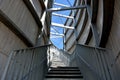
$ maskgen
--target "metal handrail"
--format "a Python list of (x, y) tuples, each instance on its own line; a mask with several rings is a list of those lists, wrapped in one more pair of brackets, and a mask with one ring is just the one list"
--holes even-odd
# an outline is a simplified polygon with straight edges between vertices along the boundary
[(22, 49), (14, 50), (12, 51), (17, 51), (24, 50), (28, 50), (38, 48), (42, 47), (51, 46), (53, 44), (48, 44), (39, 46), (34, 47), (30, 47)]
[(102, 76), (99, 75), (90, 64), (85, 61), (80, 55), (77, 54), (79, 53), (74, 52), (74, 53), (69, 55), (71, 56), (67, 58), (70, 58), (70, 62), (71, 60), (72, 62), (73, 58), (74, 60), (77, 55), (85, 65), (91, 70), (92, 70), (92, 73), (93, 71), (96, 75), (97, 76), (98, 76), (100, 80), (103, 80)]
[(85, 45), (81, 44), (77, 44), (75, 45), (80, 45), (85, 47), (97, 49), (102, 50), (111, 50), (111, 49), (99, 47), (95, 46), (97, 47), (87, 45), (83, 44)]
[[(97, 72), (97, 70), (95, 70), (93, 66), (92, 66), (80, 55), (76, 52), (75, 54), (79, 57), (77, 58), (81, 58), (80, 59), (85, 65), (86, 63), (86, 66), (90, 69), (98, 76), (99, 76), (99, 78), (104, 80), (104, 77)], [(109, 51), (109, 49), (103, 48), (93, 47), (85, 45), (78, 44), (76, 45), (81, 45), (81, 46), (90, 48), (94, 49), (96, 55), (97, 54), (100, 55), (98, 54), (103, 54), (103, 55), (108, 53), (102, 53), (97, 50), (104, 51)], [(108, 69), (109, 77), (111, 78), (110, 72), (109, 71), (110, 67), (107, 63), (105, 67), (104, 65), (105, 69), (106, 68), (107, 71)], [(101, 63), (104, 64), (108, 62), (106, 61), (105, 59), (105, 63)], [(103, 67), (103, 66), (102, 64), (101, 67)]]
[(12, 59), (13, 51), (12, 51), (9, 56), (8, 61), (7, 60), (6, 66), (4, 70), (3, 74), (1, 78), (1, 80), (4, 80), (7, 73), (7, 71), (9, 67), (9, 65)]
[[(104, 62), (107, 63), (106, 66), (103, 67), (106, 67), (109, 73), (109, 77), (112, 78), (110, 71), (111, 67), (112, 66), (109, 66), (106, 59), (104, 58), (105, 59)], [(95, 52), (99, 54), (99, 52), (95, 46)], [(107, 50), (109, 49), (102, 48), (102, 50), (105, 49), (103, 50)], [(111, 63), (110, 65), (112, 65)], [(105, 56), (104, 55), (104, 57), (105, 57)], [(103, 65), (103, 62), (102, 63)]]
[(85, 61), (80, 55), (79, 56), (77, 52), (76, 55), (82, 60), (80, 61), (84, 61), (83, 62), (89, 69), (93, 71), (96, 75), (97, 76), (101, 79), (99, 80), (104, 80), (101, 78), (103, 77), (99, 75), (90, 64)]
[[(10, 53), (7, 63), (5, 69), (1, 78), (1, 80), (5, 80), (5, 78), (7, 74), (10, 63), (13, 58), (11, 57), (17, 53), (17, 52), (22, 51), (30, 50), (38, 48), (47, 47), (48, 46), (48, 48), (51, 44), (48, 45), (46, 45), (36, 47), (32, 47), (24, 49), (14, 50)], [(45, 57), (40, 61), (39, 65), (37, 65), (31, 69), (29, 69), (29, 71), (26, 75), (25, 73), (25, 77), (24, 75), (21, 80), (25, 80), (28, 75), (34, 71), (34, 70), (40, 68), (38, 67), (42, 65), (42, 62), (43, 64), (46, 59), (47, 61), (47, 56), (43, 56)]]
[(25, 80), (30, 74), (31, 73), (35, 70), (39, 68), (42, 64), (43, 62), (44, 64), (44, 62), (47, 58), (48, 57), (44, 57), (40, 63), (40, 64), (35, 66), (35, 68), (34, 66), (32, 70), (30, 70), (24, 77), (23, 76), (21, 80)]

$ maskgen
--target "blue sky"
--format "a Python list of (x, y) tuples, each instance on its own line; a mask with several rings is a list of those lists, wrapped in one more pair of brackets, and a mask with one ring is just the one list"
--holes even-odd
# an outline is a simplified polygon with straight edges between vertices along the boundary
[[(57, 47), (61, 49), (63, 49), (63, 37), (59, 37), (61, 38), (51, 38), (52, 43)], [(52, 22), (59, 23), (60, 24), (64, 24), (66, 20), (66, 18), (56, 16), (52, 16)], [(68, 5), (70, 6), (70, 3), (73, 4), (74, 0), (55, 0), (55, 3), (58, 3)], [(63, 28), (52, 26), (51, 25), (52, 29), (51, 27), (51, 32), (55, 32), (55, 29), (58, 33), (63, 34)], [(59, 14), (69, 15), (70, 11), (61, 11), (57, 12), (53, 12)], [(60, 8), (60, 6), (53, 5), (54, 8)], [(52, 34), (51, 37), (53, 36)]]

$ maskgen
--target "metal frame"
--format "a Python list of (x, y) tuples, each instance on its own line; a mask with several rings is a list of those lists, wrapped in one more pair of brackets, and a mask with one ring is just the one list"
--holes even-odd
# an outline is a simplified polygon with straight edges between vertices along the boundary
[(63, 15), (63, 14), (52, 13), (52, 15), (61, 17), (73, 19), (75, 18), (72, 16)]
[(64, 7), (70, 7), (70, 6), (58, 3), (55, 3), (53, 4), (59, 6)]
[(54, 33), (55, 32), (50, 32), (50, 34), (58, 36), (64, 36), (64, 34)]
[(52, 26), (64, 28), (73, 29), (75, 28), (70, 26), (65, 26), (65, 25), (52, 22), (51, 25)]
[(64, 36), (51, 36), (53, 37), (49, 37), (52, 38), (62, 38)]
[(86, 5), (81, 5), (79, 6), (75, 6), (62, 8), (54, 8), (46, 9), (47, 12), (51, 12), (58, 11), (70, 10), (77, 9), (81, 9), (86, 8)]
[[(70, 6), (58, 3), (54, 3), (53, 5), (59, 6), (63, 8), (54, 8), (46, 9), (47, 12), (51, 12), (60, 11), (71, 10), (78, 9), (82, 9), (88, 7), (85, 5), (75, 6), (71, 6), (70, 8)], [(67, 26), (63, 24), (56, 23), (52, 22), (51, 24), (51, 28), (53, 26), (58, 27), (70, 29), (73, 29), (74, 31), (75, 28), (71, 26)], [(65, 18), (73, 19), (74, 21), (74, 17), (72, 16), (64, 15), (62, 14), (52, 13), (53, 16), (57, 16)], [(50, 38), (55, 38), (64, 37), (64, 34), (57, 33), (59, 32), (57, 31), (58, 32), (53, 33), (55, 32), (51, 32), (51, 35), (55, 35)]]

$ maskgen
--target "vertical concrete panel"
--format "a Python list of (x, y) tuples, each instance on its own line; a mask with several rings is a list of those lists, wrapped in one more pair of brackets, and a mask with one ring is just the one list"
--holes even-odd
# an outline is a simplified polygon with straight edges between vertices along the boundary
[[(23, 34), (24, 32), (25, 34), (30, 40), (30, 42), (31, 40), (33, 44), (35, 44), (37, 35), (38, 33), (38, 26), (35, 21), (32, 15), (22, 0), (1, 0), (3, 1), (0, 0), (1, 1), (0, 6), (1, 11), (3, 11), (5, 15), (7, 15), (17, 26), (22, 32), (23, 30)], [(41, 27), (40, 25), (39, 27)]]
[(0, 22), (0, 77), (2, 75), (2, 71), (4, 70), (6, 63), (7, 58), (8, 60), (8, 56), (11, 51), (15, 49), (25, 48), (26, 46), (14, 33), (7, 28), (4, 24)]
[(93, 37), (93, 35), (89, 43), (89, 46), (95, 46), (95, 41)]
[(99, 2), (98, 11), (96, 24), (99, 35), (101, 38), (103, 24), (103, 0), (99, 0)]
[(15, 49), (25, 48), (26, 46), (14, 33), (7, 28), (4, 24), (0, 22), (0, 48), (3, 52), (7, 54), (11, 52), (10, 51), (14, 50)]
[(85, 44), (85, 42), (88, 36), (90, 27), (90, 20), (89, 17), (85, 27), (83, 32), (79, 39), (78, 43), (81, 44)]
[(110, 34), (107, 45), (106, 47), (112, 49), (114, 53), (112, 54), (115, 54), (116, 57), (120, 51), (120, 44), (119, 46), (120, 42), (120, 24), (119, 26), (120, 22), (120, 14), (119, 16), (120, 12), (120, 9), (119, 4), (120, 6), (120, 1), (119, 0), (115, 0), (114, 14), (113, 18), (111, 31)]
[(39, 0), (30, 0), (36, 11), (39, 17), (40, 19), (41, 17), (42, 11), (42, 7), (41, 6)]
[[(115, 68), (113, 72), (114, 72), (116, 79), (117, 80), (119, 80), (119, 75), (117, 74), (120, 74), (120, 1), (119, 0), (115, 0), (114, 11), (113, 19), (112, 24), (111, 30), (108, 41), (106, 47), (107, 48), (111, 49), (113, 52), (112, 51), (113, 57), (115, 57), (113, 65), (113, 68)], [(115, 70), (116, 69), (118, 70)]]

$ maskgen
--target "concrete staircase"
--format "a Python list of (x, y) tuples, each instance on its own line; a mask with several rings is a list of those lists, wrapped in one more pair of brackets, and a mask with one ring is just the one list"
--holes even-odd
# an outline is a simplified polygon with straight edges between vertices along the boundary
[(83, 76), (82, 76), (80, 71), (78, 67), (58, 67), (54, 68), (56, 67), (51, 67), (46, 76), (45, 80), (83, 80)]

